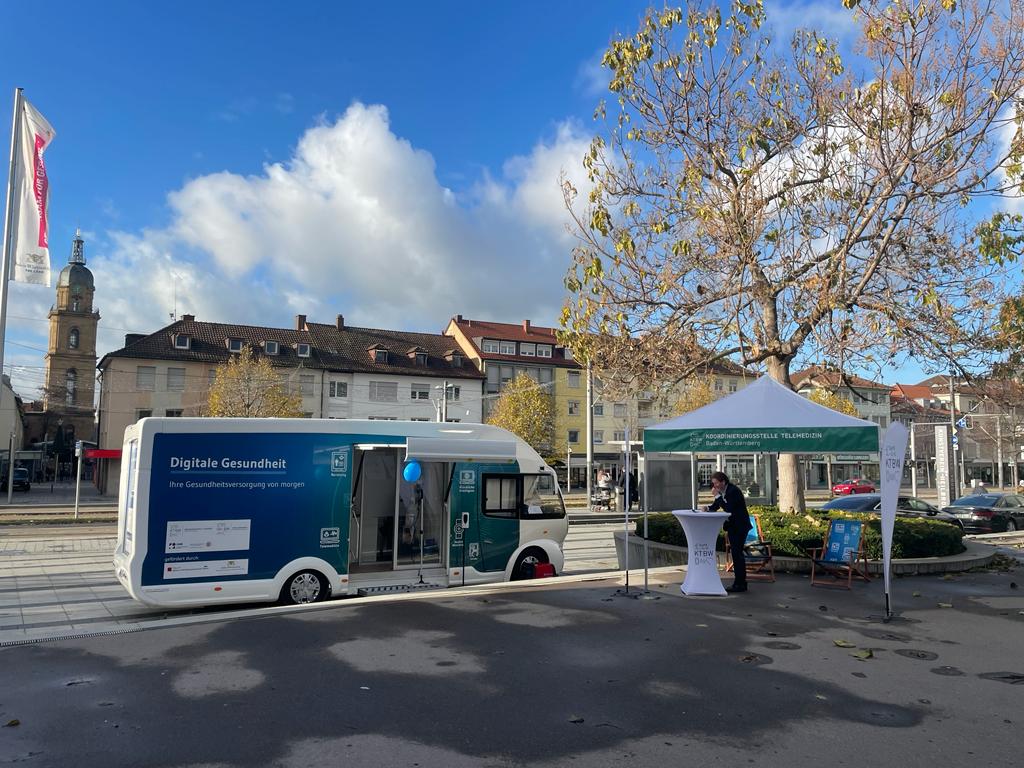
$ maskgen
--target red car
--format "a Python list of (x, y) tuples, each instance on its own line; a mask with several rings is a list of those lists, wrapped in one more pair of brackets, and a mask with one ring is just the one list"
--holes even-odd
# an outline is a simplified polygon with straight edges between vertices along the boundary
[(877, 490), (871, 482), (857, 478), (853, 478), (848, 480), (839, 482), (833, 485), (832, 490), (833, 495), (843, 495), (865, 493), (873, 493)]

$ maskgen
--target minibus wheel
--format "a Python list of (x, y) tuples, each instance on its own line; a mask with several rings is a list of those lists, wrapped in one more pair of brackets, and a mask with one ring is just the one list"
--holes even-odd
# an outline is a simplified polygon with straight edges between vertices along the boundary
[(294, 574), (283, 586), (280, 598), (281, 602), (288, 604), (304, 604), (322, 601), (328, 596), (329, 588), (327, 579), (321, 574), (312, 570), (307, 570)]
[(524, 551), (517, 559), (511, 573), (511, 580), (522, 580), (531, 578), (533, 569), (537, 564), (548, 562), (547, 556), (542, 550), (533, 548)]

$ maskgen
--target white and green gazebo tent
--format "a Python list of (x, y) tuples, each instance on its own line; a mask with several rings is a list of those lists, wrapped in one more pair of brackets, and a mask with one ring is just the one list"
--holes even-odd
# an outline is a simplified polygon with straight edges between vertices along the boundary
[[(654, 463), (672, 457), (693, 456), (697, 454), (767, 454), (876, 453), (879, 449), (879, 427), (872, 422), (849, 416), (812, 402), (766, 376), (761, 376), (757, 381), (735, 393), (701, 408), (644, 430), (643, 439), (645, 462), (651, 471), (648, 477), (654, 496), (659, 496), (657, 485), (659, 478), (679, 490), (679, 472), (669, 472), (664, 466), (658, 472)], [(688, 500), (695, 504), (696, 490), (694, 486)], [(682, 501), (677, 493), (669, 493), (675, 500)], [(692, 472), (687, 473), (693, 487)]]

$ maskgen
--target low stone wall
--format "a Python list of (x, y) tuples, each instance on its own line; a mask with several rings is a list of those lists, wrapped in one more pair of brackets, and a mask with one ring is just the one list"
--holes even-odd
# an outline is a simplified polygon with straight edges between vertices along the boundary
[[(892, 566), (894, 575), (915, 575), (933, 573), (959, 572), (990, 564), (997, 553), (993, 546), (965, 540), (966, 552), (946, 557), (893, 559)], [(647, 542), (648, 567), (682, 566), (687, 563), (687, 548), (653, 542)], [(773, 556), (776, 572), (810, 573), (811, 563), (810, 559), (785, 556)], [(644, 539), (633, 535), (629, 535), (629, 569), (641, 568), (644, 564)], [(615, 546), (620, 569), (625, 567), (625, 532), (619, 531), (614, 533)], [(868, 560), (868, 573), (880, 575), (884, 572), (882, 560)], [(718, 555), (720, 565), (724, 565), (724, 553)]]

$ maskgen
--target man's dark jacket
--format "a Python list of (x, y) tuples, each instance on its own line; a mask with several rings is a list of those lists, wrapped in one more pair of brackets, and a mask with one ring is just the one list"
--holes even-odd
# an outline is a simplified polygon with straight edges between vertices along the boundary
[(722, 496), (716, 496), (709, 508), (709, 512), (721, 509), (730, 515), (725, 527), (731, 534), (746, 533), (752, 528), (750, 521), (744, 496), (738, 487), (728, 482)]

